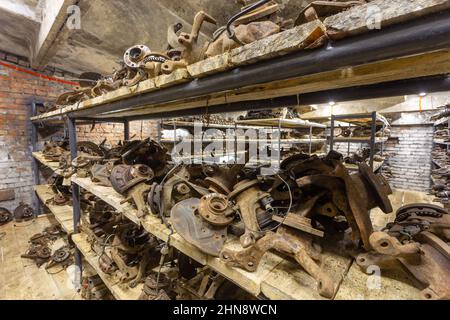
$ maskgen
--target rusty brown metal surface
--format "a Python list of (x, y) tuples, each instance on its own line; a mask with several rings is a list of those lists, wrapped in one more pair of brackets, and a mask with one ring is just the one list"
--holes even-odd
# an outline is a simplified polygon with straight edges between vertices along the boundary
[(383, 269), (397, 268), (400, 266), (405, 269), (419, 281), (424, 287), (421, 292), (423, 299), (450, 299), (450, 248), (449, 244), (450, 236), (450, 213), (444, 209), (430, 204), (413, 204), (400, 208), (397, 212), (396, 221), (387, 225), (384, 232), (376, 232), (371, 235), (370, 240), (373, 251), (360, 254), (356, 260), (358, 265), (365, 271), (370, 265), (376, 265)]
[(227, 227), (216, 227), (208, 223), (201, 218), (198, 211), (200, 200), (196, 198), (191, 198), (178, 203), (171, 209), (171, 222), (175, 230), (188, 242), (207, 254), (218, 257), (224, 245), (227, 238)]

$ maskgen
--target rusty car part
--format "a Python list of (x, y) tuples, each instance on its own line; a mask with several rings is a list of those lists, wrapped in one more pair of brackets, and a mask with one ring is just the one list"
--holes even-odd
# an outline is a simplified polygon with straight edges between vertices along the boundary
[(20, 205), (15, 209), (13, 213), (15, 221), (18, 222), (27, 221), (33, 219), (34, 213), (34, 212), (33, 208), (29, 205), (24, 203), (20, 203)]
[(239, 267), (254, 273), (257, 269), (264, 254), (270, 250), (274, 250), (292, 256), (300, 265), (309, 274), (318, 282), (318, 293), (327, 298), (331, 298), (335, 295), (336, 285), (331, 277), (317, 264), (315, 260), (320, 260), (320, 252), (317, 251), (316, 247), (312, 245), (311, 236), (299, 233), (294, 230), (280, 225), (276, 233), (270, 231), (266, 233), (264, 237), (260, 239), (252, 246), (241, 251), (223, 250), (220, 255), (221, 260), (230, 265)]
[(198, 211), (200, 204), (200, 199), (195, 198), (191, 198), (178, 203), (171, 209), (171, 222), (176, 232), (188, 242), (207, 254), (218, 257), (224, 245), (227, 238), (227, 228), (214, 226), (202, 219)]
[(329, 1), (314, 1), (310, 3), (305, 7), (303, 9), (295, 22), (296, 26), (319, 19), (322, 20), (330, 16), (337, 14), (350, 8), (359, 5), (365, 4), (367, 2), (363, 0), (358, 1), (336, 0)]
[(155, 178), (160, 178), (167, 174), (169, 169), (167, 164), (169, 159), (166, 148), (157, 142), (148, 138), (142, 141), (136, 140), (125, 143), (121, 151), (121, 156), (123, 164), (128, 165), (133, 165), (140, 164), (149, 166), (153, 170)]
[(246, 248), (254, 244), (257, 240), (263, 236), (263, 232), (261, 229), (257, 219), (258, 211), (262, 210), (273, 214), (273, 209), (271, 205), (272, 198), (269, 193), (262, 191), (259, 187), (259, 180), (247, 180), (247, 179), (240, 182), (234, 186), (233, 192), (230, 193), (228, 197), (231, 200), (235, 200), (242, 220), (245, 227), (245, 233), (240, 238), (241, 245)]
[(68, 247), (62, 247), (54, 252), (49, 262), (47, 263), (46, 268), (47, 269), (53, 268), (54, 266), (59, 265), (63, 267), (64, 269), (73, 264), (74, 261), (71, 249)]
[(8, 209), (1, 207), (0, 208), (0, 225), (3, 225), (13, 220), (13, 215)]
[(103, 273), (104, 272), (106, 274), (111, 275), (118, 269), (116, 265), (112, 259), (107, 255), (106, 254), (102, 254), (99, 258), (99, 266)]
[(137, 218), (141, 218), (149, 213), (148, 208), (146, 204), (146, 199), (150, 190), (151, 190), (152, 186), (144, 183), (137, 184), (127, 191), (127, 197), (120, 203), (122, 204), (128, 202), (134, 203), (137, 208)]
[(143, 182), (147, 182), (151, 181), (154, 177), (154, 173), (152, 169), (145, 165), (133, 165), (135, 166), (127, 165), (116, 165), (111, 171), (110, 179), (112, 186), (117, 193), (124, 194), (129, 190), (135, 186)]
[(358, 255), (356, 260), (358, 265), (367, 272), (368, 267), (372, 265), (377, 265), (384, 269), (396, 268), (399, 264), (424, 285), (426, 287), (421, 292), (422, 297), (427, 300), (432, 299), (450, 299), (450, 249), (449, 245), (432, 234), (427, 232), (420, 233), (422, 236), (421, 243), (413, 242), (402, 244), (395, 237), (383, 232), (376, 232), (371, 237), (372, 245), (375, 251)]
[(331, 199), (333, 203), (346, 218), (348, 223), (352, 230), (352, 235), (354, 240), (361, 239), (366, 249), (370, 251), (370, 246), (369, 237), (373, 230), (368, 211), (378, 206), (383, 212), (387, 213), (392, 212), (392, 207), (388, 195), (392, 193), (389, 185), (385, 179), (379, 175), (375, 175), (371, 169), (364, 163), (360, 163), (358, 172), (350, 175), (348, 171), (341, 161), (335, 160), (328, 154), (328, 158), (322, 159), (315, 157), (301, 162), (297, 162), (296, 165), (290, 168), (292, 175), (301, 177), (296, 178), (297, 184), (301, 189), (313, 186), (330, 191)]
[(216, 298), (216, 294), (220, 287), (225, 283), (226, 279), (220, 275), (217, 274), (208, 268), (204, 268), (198, 272), (197, 275), (190, 279), (177, 279), (174, 285), (174, 290), (177, 294), (176, 300), (212, 300)]
[(282, 225), (285, 225), (290, 227), (310, 234), (316, 236), (324, 238), (324, 231), (316, 229), (312, 226), (311, 219), (306, 218), (294, 213), (289, 213), (284, 217), (279, 216), (275, 215), (271, 218)]
[(411, 204), (398, 209), (395, 221), (387, 225), (383, 232), (376, 232), (371, 235), (370, 240), (373, 251), (359, 255), (355, 261), (365, 272), (369, 266), (374, 264), (386, 269), (396, 268), (400, 266), (406, 270), (412, 275), (423, 285), (421, 293), (423, 299), (450, 299), (450, 247), (448, 243), (450, 239), (450, 214), (448, 210), (429, 204)]
[(31, 245), (28, 249), (25, 254), (21, 255), (21, 258), (34, 260), (37, 266), (40, 267), (51, 259), (51, 250), (49, 247), (41, 245)]
[(153, 272), (146, 278), (144, 284), (143, 291), (138, 300), (171, 300), (167, 293), (171, 288), (171, 284), (172, 286), (171, 280), (167, 277), (165, 273), (157, 273)]
[(159, 252), (156, 248), (158, 244), (156, 238), (137, 226), (133, 223), (129, 223), (118, 226), (113, 240), (111, 246), (110, 254), (112, 259), (120, 272), (120, 278), (122, 282), (128, 282), (130, 287), (136, 287), (146, 275), (147, 268), (153, 264), (153, 268), (157, 265), (157, 261), (159, 261)]
[(203, 219), (212, 225), (220, 227), (227, 226), (232, 223), (235, 217), (235, 212), (231, 206), (227, 197), (221, 194), (211, 193), (201, 198), (200, 203), (198, 208), (198, 212)]
[(55, 194), (53, 198), (47, 200), (46, 203), (48, 205), (63, 206), (67, 204), (71, 203), (71, 197), (70, 197), (58, 192), (58, 193)]
[(91, 180), (95, 183), (102, 186), (108, 187), (112, 187), (110, 178), (112, 169), (113, 169), (113, 162), (109, 162), (106, 164), (98, 164), (98, 163), (93, 165), (90, 170), (91, 176)]
[(47, 161), (58, 161), (62, 154), (64, 154), (67, 150), (62, 146), (65, 146), (65, 142), (61, 143), (60, 143), (53, 141), (46, 141), (44, 144), (44, 149), (43, 147), (42, 153)]
[(208, 187), (210, 192), (219, 194), (228, 195), (237, 181), (237, 176), (239, 172), (243, 169), (244, 165), (205, 165), (203, 168), (203, 173), (207, 176), (204, 181)]
[[(170, 27), (168, 33), (169, 34), (168, 39), (169, 44), (174, 45), (171, 49), (179, 50), (181, 53), (180, 58), (176, 66), (169, 61), (163, 64), (162, 68), (166, 74), (172, 72), (178, 67), (184, 67), (204, 59), (205, 56), (206, 44), (199, 42), (200, 31), (204, 22), (208, 22), (212, 24), (217, 24), (216, 20), (205, 12), (200, 10), (195, 16), (191, 31), (190, 33), (180, 32), (182, 28), (178, 28)], [(174, 34), (176, 29), (178, 29), (179, 34)], [(177, 43), (172, 39), (176, 38), (176, 42)]]
[(163, 187), (155, 182), (151, 186), (147, 199), (147, 203), (150, 209), (150, 213), (157, 216), (161, 214), (160, 210), (162, 203), (162, 199), (161, 199)]
[(169, 215), (173, 206), (180, 201), (199, 196), (203, 196), (209, 193), (208, 190), (191, 182), (193, 180), (200, 174), (201, 167), (195, 166), (183, 166), (172, 173), (162, 187), (162, 193), (160, 197), (162, 211), (160, 214), (167, 216)]

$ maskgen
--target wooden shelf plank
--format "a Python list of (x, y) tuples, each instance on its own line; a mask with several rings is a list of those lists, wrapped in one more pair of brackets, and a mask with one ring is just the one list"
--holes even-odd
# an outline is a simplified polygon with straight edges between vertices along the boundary
[(436, 144), (449, 145), (450, 145), (450, 142), (443, 141), (445, 140), (443, 139), (435, 139), (432, 141)]
[[(316, 290), (316, 281), (294, 262), (278, 254), (270, 252), (265, 254), (258, 269), (255, 273), (250, 273), (238, 268), (230, 267), (217, 258), (208, 256), (193, 246), (189, 244), (178, 234), (173, 234), (157, 217), (150, 215), (141, 220), (137, 219), (137, 210), (128, 204), (119, 204), (125, 198), (118, 194), (111, 188), (97, 186), (88, 179), (73, 177), (73, 181), (111, 205), (128, 217), (138, 221), (147, 231), (164, 241), (170, 240), (171, 245), (195, 260), (211, 268), (253, 295), (258, 296), (262, 294), (271, 299), (294, 299), (298, 300), (323, 299)], [(324, 247), (322, 268), (332, 276), (336, 283), (342, 283), (337, 292), (336, 299), (352, 299), (356, 297), (381, 298), (383, 293), (379, 295), (366, 292), (364, 287), (366, 275), (352, 266), (353, 259)], [(393, 281), (385, 278), (383, 273), (382, 281), (389, 284), (383, 290), (386, 297), (394, 297), (399, 287), (407, 289), (411, 293), (405, 293), (404, 297), (408, 296), (414, 299), (417, 289), (409, 285), (403, 286), (397, 280)], [(230, 237), (225, 247), (232, 250), (240, 248), (238, 238)], [(355, 290), (351, 291), (356, 282), (361, 285)], [(404, 194), (396, 190), (392, 197)], [(419, 193), (414, 193), (414, 197), (419, 197)], [(351, 272), (347, 280), (347, 270)], [(399, 202), (396, 208), (403, 204)]]
[[(188, 243), (179, 235), (175, 233), (171, 235), (171, 232), (157, 217), (150, 215), (141, 220), (137, 218), (137, 210), (129, 204), (120, 204), (124, 197), (115, 192), (112, 188), (97, 186), (88, 178), (79, 178), (75, 176), (71, 180), (86, 190), (92, 193), (111, 205), (131, 220), (142, 226), (150, 233), (164, 241), (168, 241), (170, 234), (170, 241), (171, 245), (200, 263), (211, 268), (250, 293), (256, 296), (260, 295), (262, 284), (275, 268), (283, 262), (284, 258), (274, 253), (270, 252), (266, 253), (263, 258), (257, 272), (250, 273), (239, 268), (230, 267), (218, 259), (207, 255)], [(233, 250), (239, 248), (238, 239), (230, 237), (225, 247)], [(296, 289), (304, 291), (304, 287)], [(304, 277), (311, 277), (305, 273)], [(316, 288), (310, 288), (312, 291)], [(278, 288), (282, 291), (284, 289)]]
[(325, 129), (326, 125), (321, 124), (308, 121), (309, 120), (295, 119), (287, 119), (271, 118), (266, 119), (260, 119), (238, 120), (235, 122), (238, 124), (242, 124), (263, 127), (278, 127), (291, 129), (308, 128), (312, 127), (313, 128), (321, 128)]
[(434, 123), (434, 126), (437, 126), (445, 124), (448, 125), (449, 121), (450, 121), (450, 117), (445, 117), (443, 118), (442, 118), (438, 120)]
[[(370, 143), (370, 137), (358, 137), (340, 138), (339, 137), (334, 139), (334, 142), (341, 143), (349, 143), (347, 142), (354, 143)], [(382, 143), (387, 142), (389, 138), (387, 137), (383, 137), (385, 138), (376, 138), (375, 143)]]
[(371, 276), (364, 273), (355, 262), (351, 266), (349, 271), (343, 281), (335, 298), (337, 300), (420, 300), (420, 291), (412, 285), (411, 279), (406, 274), (400, 270), (396, 271), (388, 271), (382, 270), (382, 277)]
[(43, 152), (33, 152), (32, 154), (34, 158), (40, 162), (43, 165), (49, 168), (59, 175), (62, 175), (62, 171), (63, 170), (59, 169), (59, 162), (49, 161), (46, 159), (42, 153)]
[(54, 193), (49, 185), (39, 185), (34, 187), (34, 189), (39, 198), (42, 202), (53, 214), (55, 218), (62, 227), (64, 231), (68, 234), (74, 234), (73, 211), (73, 207), (69, 205), (59, 206), (46, 204), (46, 202), (54, 197)]
[[(385, 162), (386, 161), (374, 161), (374, 164), (373, 171), (376, 172), (382, 167)], [(350, 164), (344, 163), (345, 167), (350, 170), (358, 170), (358, 165), (354, 164)], [(369, 165), (368, 161), (367, 164)]]
[(138, 300), (138, 299), (142, 292), (143, 284), (139, 284), (136, 288), (131, 288), (124, 284), (120, 283), (117, 277), (112, 276), (104, 273), (101, 269), (98, 262), (99, 256), (94, 252), (92, 250), (87, 240), (87, 236), (83, 233), (79, 233), (72, 236), (73, 241), (87, 262), (92, 266), (116, 299), (119, 300)]
[[(309, 144), (310, 142), (314, 144), (320, 143), (324, 143), (328, 140), (324, 139), (316, 138), (311, 139), (305, 138), (301, 138), (297, 139), (280, 139), (281, 144)], [(161, 143), (172, 143), (184, 141), (184, 142), (189, 143), (189, 142), (194, 143), (194, 140), (189, 138), (184, 139), (161, 139)], [(220, 139), (220, 137), (216, 139), (200, 139), (204, 143), (210, 143), (216, 141), (231, 142), (235, 142), (235, 139)], [(246, 143), (257, 142), (261, 142), (261, 139), (237, 139), (237, 143), (248, 142)], [(279, 140), (273, 139), (275, 140), (267, 140), (268, 144), (272, 143), (277, 146)]]

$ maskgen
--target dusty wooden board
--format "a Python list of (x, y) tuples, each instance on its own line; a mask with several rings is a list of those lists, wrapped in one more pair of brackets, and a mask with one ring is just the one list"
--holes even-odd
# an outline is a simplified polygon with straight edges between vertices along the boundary
[[(348, 138), (334, 138), (334, 142), (340, 142), (344, 143), (348, 142), (353, 143), (369, 143), (371, 139), (369, 138), (371, 137), (350, 137)], [(387, 137), (383, 138), (377, 138), (375, 139), (375, 143), (382, 143), (387, 142), (389, 138)]]
[(338, 14), (325, 19), (324, 23), (328, 31), (328, 35), (334, 39), (338, 39), (363, 33), (381, 28), (385, 28), (391, 25), (400, 23), (415, 19), (415, 18), (433, 13), (437, 13), (450, 7), (450, 2), (447, 0), (374, 0), (362, 6), (357, 6)]
[(72, 206), (68, 205), (61, 206), (51, 205), (47, 205), (46, 202), (54, 197), (55, 194), (49, 185), (39, 185), (34, 187), (34, 189), (39, 198), (42, 202), (53, 214), (55, 218), (62, 227), (65, 232), (71, 235), (74, 231), (73, 214), (73, 210)]
[(199, 78), (204, 77), (208, 75), (224, 71), (231, 68), (233, 66), (231, 60), (230, 53), (225, 53), (223, 54), (208, 58), (202, 61), (189, 65), (187, 69), (191, 77), (195, 78)]
[[(273, 270), (262, 283), (261, 288), (263, 294), (270, 299), (277, 300), (326, 300), (326, 298), (320, 296), (317, 290), (317, 281), (315, 280), (295, 262), (286, 260)], [(330, 251), (324, 250), (322, 257), (322, 261), (321, 268), (333, 279), (337, 291), (351, 264), (353, 259)]]
[[(231, 51), (231, 61), (233, 66), (237, 66), (254, 63), (260, 61), (288, 54), (289, 53), (307, 48), (324, 36), (326, 32), (325, 28), (321, 21), (316, 20), (273, 35), (263, 39), (235, 49)], [(316, 45), (320, 46), (324, 45), (324, 40)]]
[[(170, 111), (192, 109), (220, 104), (273, 98), (282, 96), (336, 89), (360, 85), (368, 85), (376, 83), (442, 74), (450, 72), (450, 56), (449, 51), (441, 51), (394, 59), (390, 59), (348, 68), (342, 68), (332, 71), (302, 76), (295, 78), (246, 87), (210, 95), (203, 97), (190, 98), (178, 101), (173, 101), (156, 105), (147, 105), (130, 110), (114, 112), (95, 116), (100, 118), (109, 117), (120, 117), (139, 116)], [(57, 113), (64, 114), (73, 111), (86, 109), (83, 103), (77, 106), (60, 109)], [(53, 112), (31, 118), (37, 120), (54, 117)], [(111, 101), (104, 99), (97, 105), (109, 103)], [(117, 96), (116, 101), (125, 97)], [(133, 96), (141, 93), (137, 91)]]
[(88, 242), (85, 234), (80, 233), (72, 236), (73, 241), (84, 257), (87, 262), (92, 266), (116, 299), (119, 300), (138, 300), (138, 299), (142, 292), (143, 284), (139, 284), (137, 287), (133, 288), (128, 287), (126, 284), (119, 283), (119, 281), (116, 277), (103, 273), (99, 265), (98, 260), (99, 257), (92, 251)]
[[(384, 162), (385, 161), (374, 161), (373, 170), (375, 172), (376, 172), (383, 166)], [(347, 169), (353, 170), (357, 170), (359, 169), (358, 165), (354, 164), (348, 164), (346, 163), (344, 164)], [(367, 164), (369, 164), (368, 162)]]
[(381, 271), (381, 277), (371, 276), (366, 274), (360, 270), (356, 263), (353, 263), (349, 271), (343, 281), (335, 298), (337, 300), (416, 300), (420, 299), (419, 293), (420, 291), (412, 285), (411, 279), (401, 270), (395, 271)]
[[(450, 73), (450, 50), (441, 51), (387, 60), (320, 73), (302, 76), (295, 78), (246, 87), (210, 95), (206, 97), (191, 98), (179, 101), (174, 101), (157, 105), (137, 107), (131, 110), (121, 111), (109, 114), (118, 117), (139, 116), (171, 111), (192, 109), (220, 104), (266, 99), (303, 93), (315, 92), (348, 87), (374, 84), (384, 82)], [(100, 118), (106, 115), (96, 115)]]
[[(39, 233), (45, 228), (56, 223), (53, 217), (47, 216), (41, 216), (32, 222), (14, 223), (10, 223), (0, 227), (0, 233), (5, 233), (5, 236), (0, 239), (0, 277), (0, 300), (80, 300), (81, 296), (71, 287), (67, 284), (69, 280), (67, 272), (61, 272), (52, 275), (47, 272), (44, 267), (38, 268), (33, 261), (20, 258), (20, 255), (26, 251), (29, 245), (28, 241), (32, 235)], [(58, 268), (50, 270), (48, 272), (57, 272)]]
[(72, 178), (72, 182), (74, 182), (87, 191), (91, 192), (93, 194), (106, 202), (115, 208), (119, 212), (123, 214), (130, 220), (136, 224), (140, 225), (140, 221), (137, 216), (133, 214), (135, 210), (130, 203), (121, 203), (124, 199), (124, 197), (117, 193), (113, 188), (109, 187), (100, 186), (95, 184), (88, 178), (78, 178), (75, 174)]
[(321, 124), (300, 119), (287, 119), (271, 118), (266, 119), (261, 119), (239, 120), (236, 121), (237, 124), (245, 124), (254, 126), (273, 127), (277, 127), (281, 126), (281, 128), (297, 129), (302, 128), (326, 128), (326, 125)]
[(60, 175), (62, 174), (62, 170), (59, 169), (59, 162), (52, 161), (48, 161), (41, 152), (33, 152), (32, 154), (34, 158), (40, 162), (43, 165), (49, 168), (55, 172), (56, 174)]
[[(150, 233), (162, 240), (167, 242), (170, 234), (170, 241), (171, 245), (200, 263), (209, 266), (217, 272), (223, 275), (252, 294), (257, 295), (260, 293), (260, 285), (269, 271), (276, 265), (281, 262), (282, 259), (275, 256), (271, 253), (266, 254), (262, 260), (261, 265), (261, 269), (254, 273), (250, 273), (238, 268), (231, 268), (219, 260), (208, 256), (195, 247), (186, 242), (181, 236), (175, 233), (171, 235), (171, 232), (157, 217), (149, 215), (142, 220), (137, 218), (137, 210), (130, 205), (123, 205), (119, 203), (125, 198), (118, 194), (111, 188), (95, 185), (90, 179), (86, 178), (81, 179), (74, 176), (71, 180), (86, 190), (94, 194), (104, 201), (110, 204), (132, 221), (138, 221), (137, 223), (142, 226)], [(238, 242), (231, 240), (225, 247), (232, 249), (236, 248)]]
[[(184, 141), (182, 142), (187, 143), (192, 143), (200, 141), (203, 143), (218, 142), (228, 142), (249, 143), (262, 143), (270, 145), (278, 146), (278, 140), (276, 139), (268, 140), (264, 143), (261, 139), (240, 139), (242, 138), (235, 139), (231, 138), (231, 139), (222, 138), (221, 136), (216, 138), (206, 138), (195, 140), (188, 138), (181, 138), (176, 140), (174, 139), (161, 139), (161, 143), (171, 143)], [(327, 141), (326, 139), (317, 139), (315, 138), (311, 139), (305, 138), (300, 139), (281, 139), (279, 140), (281, 144), (300, 144), (319, 143), (323, 143)]]

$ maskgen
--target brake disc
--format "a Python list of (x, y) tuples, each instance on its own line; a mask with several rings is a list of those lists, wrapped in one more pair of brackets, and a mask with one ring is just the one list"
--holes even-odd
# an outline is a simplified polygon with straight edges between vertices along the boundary
[(32, 218), (34, 214), (33, 208), (27, 204), (24, 204), (22, 203), (15, 209), (13, 214), (16, 221), (20, 222), (26, 220), (28, 220)]
[(110, 178), (112, 186), (117, 193), (123, 194), (129, 190), (133, 187), (142, 182), (150, 181), (154, 178), (154, 174), (153, 170), (149, 167), (145, 165), (137, 165), (133, 166), (125, 165), (118, 165), (112, 169)]
[(448, 211), (445, 209), (436, 205), (429, 204), (415, 203), (417, 204), (412, 204), (401, 207), (396, 213), (396, 222), (401, 222), (407, 219), (412, 216), (426, 217), (441, 218), (444, 214), (448, 214)]
[(171, 221), (176, 231), (189, 243), (193, 245), (202, 251), (212, 256), (219, 257), (221, 251), (227, 238), (227, 227), (216, 227), (203, 220), (198, 212), (198, 209), (200, 205), (200, 199), (194, 198), (190, 198), (176, 204), (171, 211)]
[(65, 247), (57, 250), (56, 250), (52, 257), (52, 260), (56, 263), (61, 263), (67, 260), (71, 255), (69, 248)]

